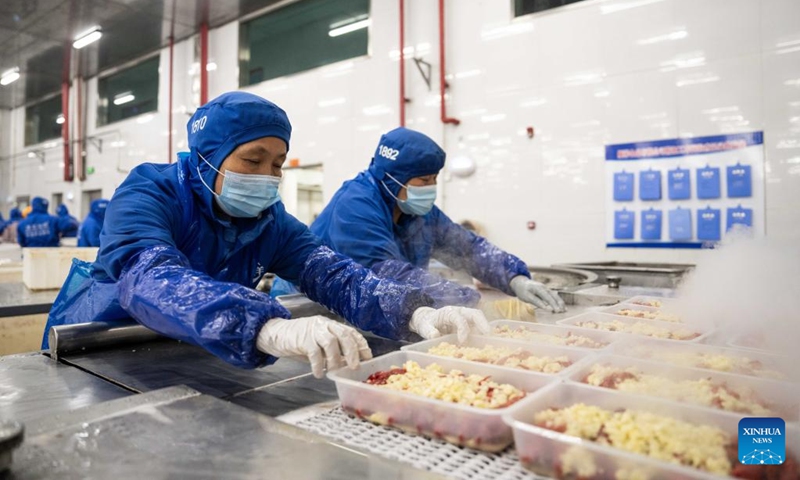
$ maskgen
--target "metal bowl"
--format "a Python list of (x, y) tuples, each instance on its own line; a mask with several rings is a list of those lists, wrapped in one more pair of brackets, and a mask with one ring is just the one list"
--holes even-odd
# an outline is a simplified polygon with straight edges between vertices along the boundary
[(554, 290), (562, 290), (571, 287), (575, 287), (583, 284), (596, 282), (598, 275), (592, 272), (584, 270), (572, 269), (553, 267), (529, 266), (529, 270), (534, 280), (539, 282)]

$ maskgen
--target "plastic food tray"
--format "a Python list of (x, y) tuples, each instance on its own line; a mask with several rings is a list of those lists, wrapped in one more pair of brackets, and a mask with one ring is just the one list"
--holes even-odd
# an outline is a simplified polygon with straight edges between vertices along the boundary
[[(604, 343), (603, 347), (599, 349), (574, 345), (567, 347), (576, 348), (587, 349), (591, 351), (597, 351), (607, 347), (613, 342), (618, 340), (620, 337), (612, 332), (609, 332), (558, 325), (541, 324), (508, 320), (497, 320), (489, 323), (493, 332), (495, 327), (506, 325), (512, 328), (523, 328), (529, 331), (534, 332), (562, 337), (573, 335), (579, 335), (591, 339), (598, 343)], [(528, 344), (538, 344), (560, 346), (535, 339), (515, 339), (495, 336), (494, 338), (499, 338), (511, 340)]]
[(627, 305), (631, 305), (639, 307), (643, 306), (647, 307), (647, 305), (640, 305), (635, 302), (639, 302), (658, 301), (662, 303), (662, 307), (649, 307), (652, 308), (656, 308), (661, 309), (665, 308), (669, 309), (674, 307), (675, 299), (670, 297), (660, 297), (640, 295), (638, 296), (632, 297), (621, 302)]
[[(505, 347), (513, 349), (520, 349), (529, 353), (533, 356), (559, 357), (566, 356), (572, 363), (559, 372), (555, 373), (547, 373), (506, 366), (494, 365), (499, 368), (516, 373), (542, 375), (565, 375), (574, 369), (581, 360), (592, 354), (589, 350), (577, 348), (527, 343), (523, 341), (494, 337), (476, 336), (471, 336), (461, 346), (475, 347), (479, 348), (489, 345), (499, 347)], [(428, 350), (442, 343), (447, 342), (453, 344), (458, 344), (457, 335), (453, 334), (443, 337), (425, 341), (402, 347), (402, 351), (412, 351), (438, 358), (451, 358), (428, 353)], [(460, 360), (472, 363), (483, 364), (487, 363), (461, 359)]]
[[(620, 310), (629, 310), (653, 313), (659, 312), (666, 315), (677, 315), (670, 312), (663, 307), (658, 307), (660, 308), (636, 305), (627, 303), (621, 303), (601, 309), (600, 312), (614, 315), (629, 318), (639, 318), (626, 315), (617, 314)], [(683, 323), (682, 321), (678, 322), (669, 322), (667, 323), (679, 324)], [(646, 320), (650, 320), (663, 321), (659, 320), (646, 318), (640, 318)]]
[[(631, 409), (666, 416), (696, 424), (716, 426), (729, 434), (732, 442), (737, 441), (738, 417), (720, 412), (653, 398), (631, 395), (607, 389), (598, 389), (572, 383), (563, 383), (548, 386), (515, 405), (503, 418), (513, 428), (516, 450), (524, 466), (539, 474), (559, 478), (578, 478), (585, 480), (625, 478), (670, 480), (693, 479), (719, 479), (723, 477), (686, 466), (677, 465), (535, 426), (532, 422), (536, 413), (551, 408), (569, 407), (578, 403), (597, 406), (609, 410)], [(786, 451), (796, 459), (800, 454), (800, 431), (787, 425)], [(578, 465), (584, 470), (579, 474), (573, 469)]]
[[(583, 362), (566, 377), (570, 381), (582, 383), (591, 372), (592, 367), (596, 364), (614, 366), (623, 369), (632, 367), (644, 374), (651, 374), (674, 380), (699, 380), (709, 378), (714, 384), (723, 385), (754, 392), (758, 400), (773, 412), (764, 416), (776, 416), (788, 421), (800, 420), (800, 386), (794, 384), (725, 373), (713, 372), (692, 368), (684, 368), (616, 355), (598, 355), (587, 361)], [(737, 412), (709, 405), (693, 404), (703, 408), (709, 408), (741, 416), (763, 416), (752, 412)], [(675, 399), (663, 395), (664, 392), (643, 393), (625, 392), (630, 394), (657, 397), (684, 403), (691, 403), (687, 400)], [(606, 388), (583, 383), (592, 388)]]
[[(557, 322), (558, 324), (593, 330), (591, 327), (579, 327), (578, 323), (589, 321), (600, 323), (612, 322), (616, 321), (633, 325), (639, 322), (656, 327), (662, 328), (668, 332), (674, 333), (679, 332), (692, 332), (699, 336), (688, 339), (666, 339), (672, 341), (697, 342), (708, 336), (711, 331), (706, 329), (692, 327), (678, 323), (633, 318), (613, 315), (605, 313), (590, 312), (566, 319), (561, 320)], [(650, 335), (627, 333), (629, 332), (615, 332), (619, 335), (627, 336), (634, 335), (655, 338), (662, 338)]]
[(466, 374), (488, 375), (496, 383), (507, 383), (527, 392), (532, 392), (559, 378), (552, 376), (523, 374), (489, 365), (431, 356), (408, 351), (390, 353), (363, 363), (356, 369), (343, 368), (328, 373), (328, 378), (335, 382), (342, 407), (349, 413), (374, 422), (398, 428), (408, 433), (418, 434), (481, 450), (493, 452), (502, 450), (512, 443), (513, 439), (510, 427), (503, 422), (502, 414), (511, 408), (485, 409), (441, 401), (363, 383), (371, 374), (401, 366), (408, 360), (414, 360), (423, 367), (436, 362), (446, 370), (458, 369)]
[[(776, 380), (800, 383), (800, 371), (792, 367), (790, 358), (751, 351), (745, 352), (739, 349), (685, 342), (680, 343), (669, 341), (636, 337), (631, 339), (619, 341), (610, 346), (605, 352), (685, 367)], [(759, 364), (753, 367), (755, 371), (737, 369), (735, 365), (721, 364), (715, 368), (701, 362), (694, 356), (709, 355), (727, 357), (734, 361), (750, 360)], [(769, 375), (769, 371), (773, 371), (776, 375)]]

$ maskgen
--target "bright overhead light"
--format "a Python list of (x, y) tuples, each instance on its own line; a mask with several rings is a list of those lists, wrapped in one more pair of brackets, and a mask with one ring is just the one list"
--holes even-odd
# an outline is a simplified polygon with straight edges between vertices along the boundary
[(56, 123), (59, 124), (63, 124), (65, 121), (65, 117), (62, 115), (64, 114), (59, 114), (56, 119)]
[(95, 26), (75, 36), (73, 44), (73, 48), (80, 49), (98, 40), (102, 37), (102, 33), (99, 26)]
[(125, 92), (115, 96), (113, 101), (114, 105), (121, 105), (133, 101), (136, 97), (130, 92)]
[(366, 28), (370, 25), (371, 21), (368, 17), (367, 19), (359, 21), (354, 22), (340, 27), (331, 29), (328, 33), (330, 37), (335, 37), (339, 36), (356, 31), (361, 29)]
[(2, 73), (0, 76), (0, 85), (6, 86), (20, 78), (19, 68), (15, 67)]

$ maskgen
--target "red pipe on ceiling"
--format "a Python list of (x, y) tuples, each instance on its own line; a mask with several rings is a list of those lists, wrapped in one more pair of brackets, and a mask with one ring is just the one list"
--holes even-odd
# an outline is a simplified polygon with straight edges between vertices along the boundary
[(171, 35), (169, 39), (169, 80), (168, 103), (168, 163), (172, 163), (173, 159), (172, 155), (173, 141), (173, 85), (174, 79), (173, 75), (174, 59), (174, 36)]
[(399, 0), (399, 53), (400, 75), (400, 106), (399, 110), (400, 114), (400, 126), (405, 127), (406, 106), (405, 85), (405, 70), (404, 47), (405, 43), (404, 38), (404, 26), (405, 22), (404, 17), (404, 0)]
[(205, 105), (208, 101), (208, 75), (207, 71), (208, 51), (208, 25), (205, 21), (201, 24), (200, 33), (200, 105)]
[(445, 77), (445, 35), (444, 30), (445, 0), (439, 0), (439, 42), (440, 64), (440, 105), (441, 121), (446, 124), (460, 125), (460, 120), (453, 118), (447, 116), (445, 97), (445, 91), (448, 86)]
[[(76, 120), (77, 154), (73, 157), (77, 159), (77, 165), (75, 169), (78, 173), (78, 177), (80, 181), (86, 180), (86, 161), (84, 135), (83, 114), (83, 99), (82, 91), (84, 87), (84, 83), (81, 76), (77, 76), (75, 81), (76, 93)], [(76, 56), (79, 60), (80, 55)]]
[[(74, 179), (71, 150), (71, 144), (69, 132), (70, 115), (69, 108), (72, 42), (68, 35), (65, 40), (62, 70), (61, 98), (62, 102), (62, 115), (64, 119), (62, 126), (63, 160), (63, 180), (70, 183)], [(75, 1), (70, 2), (70, 11), (67, 31), (71, 33), (74, 23)]]

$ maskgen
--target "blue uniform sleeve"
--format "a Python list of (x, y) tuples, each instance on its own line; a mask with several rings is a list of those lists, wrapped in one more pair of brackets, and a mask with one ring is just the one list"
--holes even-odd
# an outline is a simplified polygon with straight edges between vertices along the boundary
[(466, 270), (473, 276), (481, 281), (510, 295), (514, 295), (509, 285), (512, 278), (521, 275), (530, 278), (530, 273), (526, 265), (521, 259), (502, 250), (485, 239), (471, 232), (456, 224), (440, 210), (435, 205), (431, 213), (435, 231), (434, 257), (452, 268)]
[(375, 263), (390, 259), (406, 260), (396, 243), (393, 234), (393, 225), (391, 221), (391, 217), (380, 213), (386, 207), (380, 203), (379, 199), (367, 196), (350, 196), (344, 201), (340, 201), (337, 205), (337, 209), (346, 209), (346, 211), (336, 211), (331, 217), (327, 235), (334, 250), (345, 253), (358, 263), (367, 267), (372, 267)]
[(454, 305), (472, 307), (478, 304), (481, 297), (479, 293), (475, 290), (444, 279), (423, 269), (414, 266), (402, 260), (386, 260), (372, 265), (372, 270), (380, 277), (412, 284), (420, 288), (434, 300), (434, 309)]
[(235, 283), (220, 282), (190, 268), (188, 259), (175, 247), (163, 245), (147, 248), (132, 260), (132, 265), (122, 273), (119, 282), (120, 306), (140, 323), (161, 334), (202, 347), (218, 357), (236, 366), (244, 368), (254, 368), (274, 362), (276, 358), (262, 353), (256, 349), (256, 339), (263, 325), (270, 319), (278, 317), (289, 318), (291, 313), (267, 295)]
[(277, 250), (281, 254), (276, 256), (267, 270), (274, 273), (283, 279), (295, 285), (299, 284), (301, 275), (303, 271), (305, 262), (311, 253), (319, 247), (322, 243), (320, 239), (310, 231), (308, 227), (286, 211), (282, 203), (278, 203), (274, 209), (276, 234), (272, 235), (271, 240), (281, 242)]
[(380, 336), (397, 340), (406, 340), (419, 339), (407, 326), (413, 313), (418, 307), (433, 306), (433, 300), (420, 289), (409, 284), (395, 282), (378, 276), (345, 256), (334, 252), (325, 246), (320, 246), (306, 260), (300, 283), (301, 290), (311, 299), (323, 305), (335, 313), (343, 317), (360, 329), (372, 332)]

